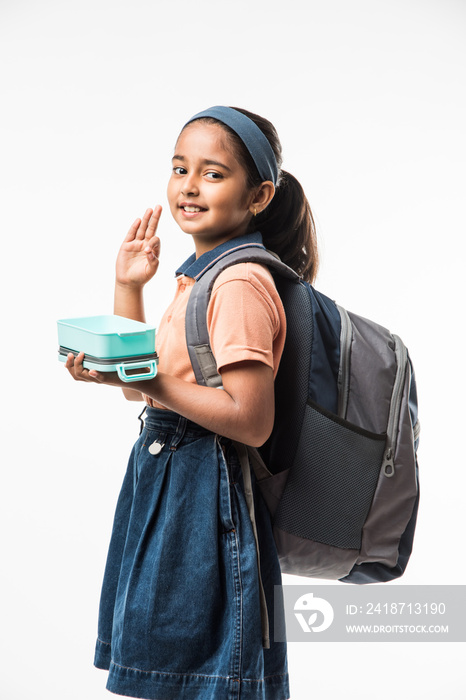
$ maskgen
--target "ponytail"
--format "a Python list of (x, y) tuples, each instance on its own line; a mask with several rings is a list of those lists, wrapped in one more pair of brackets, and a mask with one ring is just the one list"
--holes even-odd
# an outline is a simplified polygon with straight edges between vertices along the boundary
[(255, 218), (255, 226), (261, 232), (265, 246), (277, 254), (283, 262), (293, 269), (305, 280), (311, 283), (315, 280), (318, 267), (318, 254), (315, 224), (310, 206), (299, 181), (287, 171), (280, 170), (280, 178), (274, 196), (268, 207)]

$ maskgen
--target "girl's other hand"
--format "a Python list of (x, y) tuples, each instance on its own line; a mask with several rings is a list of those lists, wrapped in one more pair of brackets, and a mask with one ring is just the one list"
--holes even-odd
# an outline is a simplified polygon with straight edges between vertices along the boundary
[(160, 246), (160, 239), (156, 236), (156, 232), (163, 207), (159, 205), (153, 209), (147, 209), (142, 219), (137, 219), (130, 228), (119, 251), (116, 264), (116, 282), (121, 285), (131, 287), (142, 287), (153, 277), (157, 270), (159, 264)]
[(95, 383), (106, 384), (120, 387), (124, 387), (125, 385), (119, 378), (117, 372), (98, 372), (95, 370), (89, 370), (83, 367), (84, 352), (80, 352), (76, 357), (73, 353), (69, 353), (65, 363), (65, 367), (74, 380)]
[(89, 376), (89, 371), (83, 367), (84, 352), (80, 352), (76, 357), (72, 352), (68, 354), (66, 359), (65, 366), (72, 378), (78, 381), (94, 381), (94, 379)]

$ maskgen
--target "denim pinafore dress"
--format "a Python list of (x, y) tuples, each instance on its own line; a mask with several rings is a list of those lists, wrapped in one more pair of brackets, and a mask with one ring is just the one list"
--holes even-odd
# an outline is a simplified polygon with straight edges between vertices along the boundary
[[(273, 641), (274, 617), (274, 586), (282, 583), (269, 512), (256, 485), (252, 469), (250, 481), (255, 514), (255, 529), (250, 516), (243, 477), (244, 471), (236, 446), (231, 442), (170, 411), (148, 407), (140, 436), (133, 448), (117, 505), (101, 597), (95, 666), (109, 670), (107, 689), (120, 695), (158, 700), (287, 700), (289, 696), (286, 643)], [(269, 649), (263, 646), (263, 618), (261, 600), (266, 604), (270, 634)]]

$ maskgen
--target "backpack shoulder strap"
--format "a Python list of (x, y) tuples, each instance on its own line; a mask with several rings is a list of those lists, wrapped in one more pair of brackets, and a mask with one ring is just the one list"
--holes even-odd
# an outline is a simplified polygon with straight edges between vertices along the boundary
[(186, 312), (186, 336), (188, 351), (196, 379), (198, 384), (215, 387), (221, 387), (222, 383), (210, 345), (207, 323), (207, 308), (215, 281), (219, 274), (228, 267), (243, 262), (256, 262), (267, 266), (281, 275), (291, 280), (299, 281), (300, 277), (296, 272), (280, 261), (276, 255), (266, 250), (263, 246), (252, 244), (231, 249), (207, 265), (196, 277), (196, 281), (190, 295)]

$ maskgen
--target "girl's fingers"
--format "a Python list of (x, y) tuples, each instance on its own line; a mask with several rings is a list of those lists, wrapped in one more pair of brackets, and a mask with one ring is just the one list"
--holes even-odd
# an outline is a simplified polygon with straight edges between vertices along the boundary
[(146, 238), (151, 238), (155, 235), (158, 225), (162, 211), (162, 207), (158, 204), (154, 209), (149, 221), (146, 234)]
[(146, 211), (137, 230), (135, 238), (139, 240), (143, 240), (145, 238), (147, 227), (153, 212), (153, 210), (149, 208)]
[(82, 381), (87, 381), (88, 370), (83, 367), (84, 356), (84, 352), (79, 352), (74, 361), (74, 369), (76, 378)]
[(141, 223), (141, 219), (137, 218), (132, 225), (129, 230), (124, 240), (124, 242), (130, 242), (134, 240), (136, 236), (139, 227)]
[(152, 238), (155, 234), (162, 211), (162, 207), (158, 204), (154, 209), (148, 208), (145, 213), (142, 219), (137, 218), (131, 226), (124, 240), (125, 243), (131, 242), (135, 240), (143, 240), (146, 238)]
[(83, 367), (84, 353), (85, 352), (81, 352), (75, 357), (72, 352), (68, 354), (65, 366), (68, 370), (74, 379), (78, 381), (91, 381), (89, 377), (89, 371)]
[[(72, 353), (68, 353), (65, 365), (66, 368), (75, 380), (82, 381), (82, 357), (80, 364), (78, 360), (79, 354), (76, 358)], [(84, 355), (82, 352), (81, 354), (83, 357)]]
[(65, 363), (65, 367), (76, 381), (82, 381), (92, 383), (103, 383), (101, 384), (109, 383), (109, 380), (113, 380), (113, 383), (118, 383), (116, 373), (114, 373), (114, 377), (107, 373), (107, 376), (95, 370), (89, 370), (83, 367), (84, 353), (80, 352), (76, 357), (73, 353), (69, 353)]
[(161, 247), (160, 238), (156, 236), (150, 239), (144, 249), (144, 251), (147, 255), (153, 259), (158, 259), (160, 255), (160, 251)]
[(69, 371), (71, 371), (74, 365), (74, 355), (71, 353), (69, 353), (65, 362), (65, 368)]

